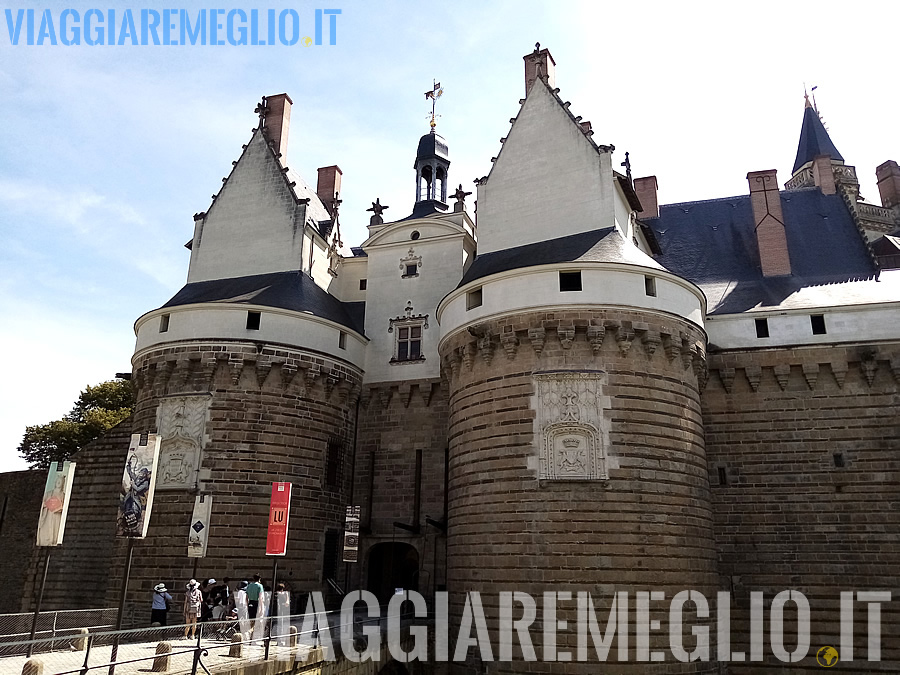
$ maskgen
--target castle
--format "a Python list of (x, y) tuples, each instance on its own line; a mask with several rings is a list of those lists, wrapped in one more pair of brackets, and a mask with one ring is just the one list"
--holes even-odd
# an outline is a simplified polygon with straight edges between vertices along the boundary
[[(900, 448), (900, 237), (900, 166), (889, 160), (877, 168), (881, 207), (861, 201), (855, 167), (846, 164), (812, 106), (805, 107), (794, 171), (782, 188), (775, 171), (751, 170), (745, 195), (659, 206), (656, 177), (634, 178), (613, 168), (613, 147), (597, 143), (591, 124), (572, 114), (555, 86), (554, 61), (546, 48), (525, 55), (525, 97), (488, 175), (476, 181), (477, 195), (451, 185), (449, 144), (433, 130), (420, 138), (414, 160), (416, 199), (408, 216), (387, 221), (380, 201), (372, 205), (368, 239), (342, 255), (339, 166), (320, 168), (315, 189), (289, 168), (286, 153), (292, 100), (285, 94), (264, 98), (258, 125), (207, 211), (195, 215), (187, 283), (164, 305), (138, 317), (132, 372), (138, 398), (133, 417), (80, 453), (64, 544), (53, 553), (44, 607), (116, 605), (124, 562), (124, 543), (114, 537), (118, 490), (129, 433), (155, 431), (162, 437), (154, 508), (147, 538), (137, 543), (127, 598), (134, 623), (145, 622), (150, 588), (161, 580), (177, 588), (191, 575), (239, 578), (269, 569), (264, 543), (271, 482), (290, 481), (294, 489), (288, 552), (278, 571), (296, 592), (370, 589), (384, 601), (398, 588), (450, 592), (451, 617), (459, 617), (468, 591), (481, 591), (493, 631), (500, 591), (587, 591), (608, 602), (615, 591), (731, 592), (732, 648), (749, 654), (750, 592), (802, 591), (813, 609), (813, 645), (838, 644), (840, 591), (898, 588)], [(207, 556), (193, 567), (185, 552), (194, 497), (213, 497)], [(720, 672), (715, 663), (680, 663), (669, 658), (661, 663), (615, 663), (616, 673)], [(361, 507), (359, 563), (342, 563), (344, 512), (348, 504)], [(730, 663), (728, 673), (817, 670), (814, 658), (793, 665), (771, 660)], [(597, 664), (548, 663), (527, 672), (594, 673)], [(523, 663), (471, 663), (472, 672), (518, 673)], [(27, 607), (44, 558), (34, 552), (22, 606)], [(881, 616), (883, 635), (897, 635), (900, 612), (886, 607)], [(850, 671), (871, 673), (862, 636)], [(882, 646), (882, 667), (900, 662), (900, 643)], [(559, 634), (559, 649), (575, 650), (575, 634)], [(866, 610), (857, 606), (857, 635), (865, 635)], [(558, 612), (574, 623), (574, 604)]]

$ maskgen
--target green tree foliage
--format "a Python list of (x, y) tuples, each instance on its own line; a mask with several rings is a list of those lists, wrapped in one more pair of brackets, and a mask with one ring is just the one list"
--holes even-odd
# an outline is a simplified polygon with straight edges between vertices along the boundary
[(88, 386), (80, 394), (71, 411), (61, 419), (41, 425), (28, 426), (18, 449), (22, 457), (34, 468), (47, 468), (51, 462), (67, 459), (80, 448), (101, 436), (105, 432), (125, 419), (131, 414), (134, 402), (134, 394), (130, 381), (118, 379), (101, 383), (95, 386)]

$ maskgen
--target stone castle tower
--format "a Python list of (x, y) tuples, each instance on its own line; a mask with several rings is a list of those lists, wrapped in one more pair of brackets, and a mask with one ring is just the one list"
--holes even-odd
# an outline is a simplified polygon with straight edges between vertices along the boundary
[[(187, 283), (169, 302), (137, 319), (133, 375), (138, 394), (134, 418), (80, 453), (65, 543), (54, 555), (46, 607), (115, 605), (126, 547), (113, 539), (116, 498), (129, 431), (158, 431), (162, 439), (156, 498), (147, 540), (137, 543), (128, 599), (134, 623), (141, 623), (148, 590), (161, 580), (178, 588), (188, 576), (241, 578), (266, 571), (265, 534), (271, 481), (289, 481), (294, 485), (288, 553), (278, 571), (297, 594), (321, 590), (332, 605), (345, 590), (368, 589), (385, 602), (397, 588), (450, 592), (451, 624), (461, 624), (478, 591), (495, 647), (504, 592), (560, 592), (554, 617), (568, 623), (539, 664), (525, 664), (518, 645), (508, 661), (480, 663), (476, 650), (450, 670), (467, 673), (595, 673), (597, 662), (552, 661), (552, 655), (578, 652), (576, 594), (591, 594), (598, 621), (609, 615), (616, 592), (628, 593), (629, 662), (608, 656), (616, 673), (716, 672), (716, 606), (704, 617), (685, 604), (685, 647), (690, 652), (692, 625), (710, 628), (712, 661), (687, 663), (670, 654), (666, 616), (655, 595), (699, 590), (712, 604), (718, 591), (730, 592), (734, 652), (750, 655), (751, 594), (801, 590), (824, 619), (814, 625), (813, 644), (837, 644), (839, 592), (897, 586), (897, 407), (900, 388), (900, 169), (890, 160), (876, 169), (882, 207), (862, 201), (854, 167), (846, 164), (813, 107), (805, 108), (794, 170), (783, 191), (774, 170), (750, 171), (747, 194), (679, 204), (658, 205), (656, 176), (636, 178), (613, 169), (613, 146), (595, 143), (593, 129), (560, 98), (550, 51), (538, 48), (525, 56), (525, 96), (487, 176), (477, 180), (477, 221), (461, 186), (451, 192), (449, 144), (433, 129), (419, 139), (413, 164), (415, 199), (410, 213), (373, 201), (366, 240), (342, 256), (340, 195), (343, 173), (337, 165), (320, 168), (315, 191), (286, 162), (291, 100), (283, 93), (259, 104), (260, 122), (206, 212), (196, 214)], [(213, 500), (207, 557), (194, 564), (185, 554), (192, 507), (199, 495)], [(341, 564), (343, 517), (347, 505), (361, 507), (358, 563)], [(729, 672), (768, 672), (788, 666), (768, 652), (762, 661), (729, 664)], [(650, 603), (659, 627), (637, 629), (634, 614)], [(545, 599), (531, 639), (552, 619)], [(858, 645), (865, 644), (864, 605), (855, 624)], [(884, 611), (884, 634), (897, 630), (897, 613)], [(900, 661), (900, 651), (885, 643), (882, 659)]]

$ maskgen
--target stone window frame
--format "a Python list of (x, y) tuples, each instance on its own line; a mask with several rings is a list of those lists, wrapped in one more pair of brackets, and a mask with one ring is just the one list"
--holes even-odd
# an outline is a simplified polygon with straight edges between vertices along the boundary
[[(395, 364), (417, 363), (427, 360), (421, 347), (424, 340), (424, 332), (428, 327), (428, 315), (413, 315), (413, 306), (408, 302), (404, 315), (390, 319), (388, 332), (395, 334), (392, 356), (390, 363)], [(417, 357), (409, 357), (410, 350), (408, 347), (406, 358), (400, 358), (400, 344), (405, 341), (410, 345), (413, 340), (411, 333), (413, 328), (419, 328), (418, 342), (419, 346), (419, 353)], [(411, 329), (404, 334), (405, 329)]]
[[(419, 271), (422, 266), (422, 257), (416, 255), (414, 249), (410, 248), (407, 255), (400, 259), (400, 263), (399, 268), (401, 272), (401, 278), (404, 279), (414, 278), (419, 276)], [(415, 265), (415, 272), (410, 274), (410, 269)]]

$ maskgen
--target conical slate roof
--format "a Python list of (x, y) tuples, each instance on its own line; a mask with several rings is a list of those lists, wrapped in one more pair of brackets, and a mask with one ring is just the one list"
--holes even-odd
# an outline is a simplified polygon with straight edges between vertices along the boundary
[(817, 155), (828, 155), (834, 160), (844, 160), (831, 140), (816, 110), (807, 102), (804, 114), (799, 144), (795, 162), (792, 173), (794, 173), (805, 164), (812, 161)]

